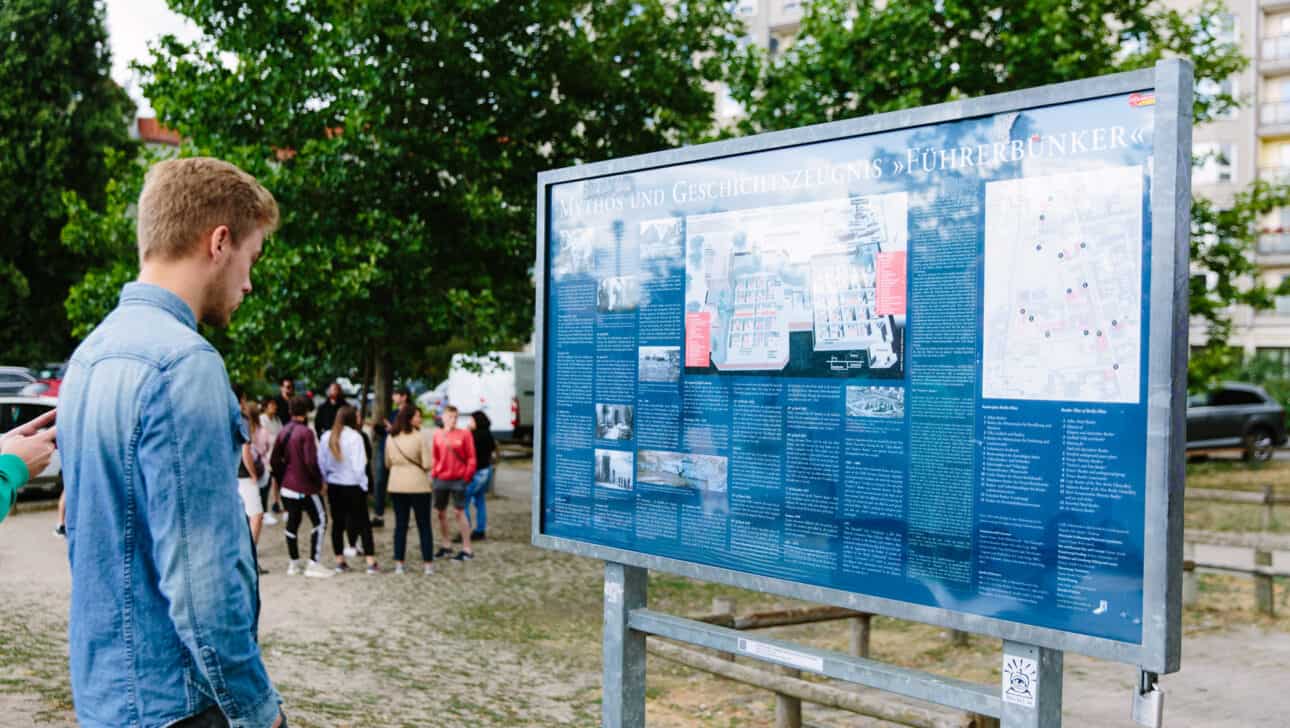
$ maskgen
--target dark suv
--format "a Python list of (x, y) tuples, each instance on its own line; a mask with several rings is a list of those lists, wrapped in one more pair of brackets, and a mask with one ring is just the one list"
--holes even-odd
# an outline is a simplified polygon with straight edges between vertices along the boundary
[(1191, 452), (1205, 450), (1238, 449), (1242, 451), (1244, 459), (1265, 461), (1271, 458), (1275, 448), (1287, 442), (1285, 409), (1259, 386), (1225, 381), (1214, 391), (1189, 396), (1186, 419), (1187, 450)]

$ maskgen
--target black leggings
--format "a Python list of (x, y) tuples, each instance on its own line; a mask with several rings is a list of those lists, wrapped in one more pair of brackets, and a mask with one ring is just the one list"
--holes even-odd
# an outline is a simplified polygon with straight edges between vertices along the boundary
[(403, 562), (405, 553), (410, 511), (414, 511), (417, 525), (422, 561), (429, 562), (433, 560), (433, 538), (430, 515), (431, 493), (390, 493), (395, 515), (394, 548), (394, 561)]
[(343, 535), (347, 530), (351, 544), (361, 535), (364, 554), (368, 556), (374, 555), (373, 533), (368, 514), (366, 494), (361, 487), (354, 485), (344, 485), (328, 484), (328, 495), (333, 521), (331, 538), (334, 555), (339, 556), (343, 553), (344, 540)]
[(321, 496), (314, 494), (302, 498), (284, 497), (283, 501), (288, 514), (285, 534), (289, 556), (294, 561), (300, 558), (297, 542), (297, 533), (303, 515), (307, 513), (314, 527), (310, 534), (310, 560), (319, 561), (321, 557), (321, 538), (326, 529), (326, 515)]

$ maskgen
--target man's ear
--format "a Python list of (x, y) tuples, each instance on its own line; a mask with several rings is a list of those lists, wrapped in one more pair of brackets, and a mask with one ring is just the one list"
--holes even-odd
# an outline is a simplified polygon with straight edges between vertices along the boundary
[(223, 224), (212, 229), (207, 241), (207, 254), (210, 259), (216, 260), (222, 257), (228, 251), (232, 244), (232, 240), (231, 233), (228, 227)]

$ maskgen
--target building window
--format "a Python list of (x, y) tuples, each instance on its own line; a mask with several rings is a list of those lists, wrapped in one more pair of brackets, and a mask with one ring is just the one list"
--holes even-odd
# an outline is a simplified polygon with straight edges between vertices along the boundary
[[(1274, 306), (1275, 312), (1279, 315), (1290, 315), (1290, 295), (1276, 295), (1274, 298)], [(1282, 276), (1280, 283), (1281, 286), (1287, 286), (1287, 282), (1290, 281), (1290, 276)]]
[(1236, 146), (1229, 143), (1217, 143), (1207, 142), (1194, 145), (1193, 154), (1197, 165), (1193, 171), (1192, 180), (1194, 184), (1216, 184), (1229, 183), (1233, 181), (1236, 161)]
[(734, 10), (734, 14), (738, 17), (746, 18), (755, 17), (758, 13), (759, 0), (739, 0), (735, 5)]
[[(1239, 88), (1238, 81), (1234, 76), (1218, 81), (1211, 79), (1201, 79), (1196, 83), (1195, 91), (1198, 98), (1211, 103), (1221, 95), (1239, 101)], [(1237, 104), (1232, 104), (1230, 108), (1221, 113), (1213, 116), (1212, 120), (1231, 120), (1237, 118), (1238, 114)]]
[(1290, 348), (1278, 347), (1257, 347), (1255, 354), (1255, 360), (1273, 363), (1284, 368), (1290, 368)]

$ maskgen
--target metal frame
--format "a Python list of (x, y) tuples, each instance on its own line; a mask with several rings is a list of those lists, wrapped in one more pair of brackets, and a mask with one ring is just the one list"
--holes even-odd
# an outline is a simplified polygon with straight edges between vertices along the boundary
[[(1045, 653), (1068, 651), (1139, 666), (1152, 672), (1169, 673), (1179, 669), (1181, 634), (1182, 490), (1183, 486), (1187, 344), (1192, 90), (1192, 68), (1186, 60), (1171, 59), (1146, 69), (1066, 83), (584, 165), (540, 173), (537, 186), (537, 272), (542, 276), (537, 305), (534, 340), (537, 362), (544, 362), (546, 313), (549, 285), (546, 255), (549, 187), (563, 183), (831, 140), (1147, 90), (1154, 90), (1150, 265), (1151, 280), (1148, 351), (1146, 473), (1145, 496), (1143, 642), (1136, 644), (768, 577), (542, 534), (544, 430), (535, 428), (532, 510), (533, 545), (609, 561), (619, 569), (651, 569), (773, 594), (921, 622), (994, 637)], [(536, 410), (545, 422), (546, 366), (537, 378)], [(643, 626), (645, 617), (617, 616), (616, 620)]]

